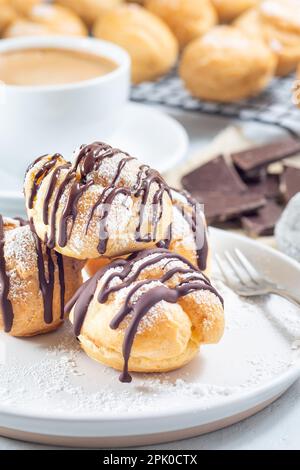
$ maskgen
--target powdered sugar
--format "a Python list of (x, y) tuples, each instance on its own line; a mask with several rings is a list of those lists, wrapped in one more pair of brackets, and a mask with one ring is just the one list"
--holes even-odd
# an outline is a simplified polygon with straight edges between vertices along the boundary
[(36, 412), (77, 416), (83, 415), (96, 416), (129, 415), (139, 413), (152, 413), (156, 410), (175, 408), (185, 405), (209, 408), (220, 402), (248, 391), (266, 382), (288, 370), (300, 358), (300, 319), (293, 307), (286, 303), (284, 308), (276, 302), (270, 306), (262, 301), (248, 301), (237, 296), (218, 281), (216, 285), (225, 299), (226, 311), (226, 329), (224, 337), (218, 345), (203, 346), (198, 357), (181, 370), (164, 374), (134, 374), (133, 384), (122, 384), (118, 382), (118, 372), (92, 361), (81, 350), (68, 323), (58, 332), (28, 340), (20, 340), (1, 334), (0, 338), (4, 344), (6, 361), (0, 367), (0, 399), (2, 408), (31, 409)]
[(18, 270), (24, 273), (27, 272), (31, 272), (35, 267), (37, 263), (37, 258), (35, 244), (31, 231), (28, 225), (23, 227), (20, 227), (14, 230), (5, 232), (5, 253), (6, 265), (9, 270), (11, 265), (15, 268), (18, 264)]

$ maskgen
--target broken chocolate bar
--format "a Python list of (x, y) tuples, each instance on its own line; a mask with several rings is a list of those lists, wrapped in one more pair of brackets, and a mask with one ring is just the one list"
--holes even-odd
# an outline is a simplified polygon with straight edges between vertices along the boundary
[(182, 178), (182, 185), (187, 190), (200, 202), (204, 204), (204, 208), (205, 214), (209, 223), (222, 222), (235, 218), (241, 215), (250, 213), (263, 206), (266, 201), (262, 195), (256, 192), (251, 193), (234, 168), (226, 162), (223, 156), (219, 156), (204, 165), (196, 169)]
[(251, 174), (257, 170), (279, 160), (292, 156), (300, 152), (300, 139), (291, 138), (287, 138), (276, 142), (257, 147), (253, 147), (244, 151), (233, 153), (231, 155), (232, 160), (240, 172)]
[(282, 193), (284, 200), (286, 203), (296, 194), (300, 191), (300, 169), (288, 166), (285, 166), (283, 173), (280, 180), (280, 189)]
[(216, 191), (212, 192), (203, 193), (193, 192), (192, 194), (199, 202), (203, 203), (205, 215), (209, 224), (220, 222), (225, 222), (236, 218), (244, 214), (252, 213), (259, 208), (263, 207), (266, 202), (264, 198), (256, 194), (244, 193), (224, 193)]
[(244, 191), (247, 187), (241, 179), (233, 166), (227, 163), (223, 155), (219, 155), (212, 160), (194, 170), (190, 173), (182, 177), (182, 185), (190, 192), (201, 189), (202, 192), (211, 191), (215, 189), (219, 191)]
[(269, 199), (280, 199), (280, 180), (279, 175), (275, 174), (267, 174), (262, 176), (261, 180), (254, 182), (248, 182), (247, 184), (248, 188), (251, 193), (257, 193)]
[(242, 226), (245, 230), (248, 235), (252, 237), (264, 236), (268, 236), (273, 235), (275, 226), (283, 210), (281, 206), (272, 200), (268, 200), (264, 207), (263, 207), (255, 214), (241, 217)]

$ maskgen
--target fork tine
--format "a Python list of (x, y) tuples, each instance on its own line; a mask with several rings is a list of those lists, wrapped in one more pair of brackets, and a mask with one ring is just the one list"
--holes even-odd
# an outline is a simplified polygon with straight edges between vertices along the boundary
[(239, 249), (235, 249), (236, 256), (237, 256), (240, 262), (243, 266), (244, 268), (247, 272), (249, 276), (255, 284), (260, 284), (260, 283), (262, 279), (259, 273), (258, 272), (246, 257)]
[(228, 262), (241, 284), (245, 286), (252, 284), (252, 280), (251, 279), (240, 263), (234, 259), (234, 258), (229, 251), (225, 251), (225, 256)]
[(223, 276), (223, 277), (228, 286), (232, 285), (232, 279), (231, 279), (226, 271), (223, 266), (224, 262), (223, 264), (221, 257), (217, 254), (215, 254), (215, 258), (220, 271)]

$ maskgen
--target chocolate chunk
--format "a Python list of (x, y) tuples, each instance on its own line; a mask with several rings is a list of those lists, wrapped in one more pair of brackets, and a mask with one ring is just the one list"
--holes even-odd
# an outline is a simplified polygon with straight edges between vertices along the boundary
[(294, 155), (300, 152), (300, 139), (287, 138), (276, 142), (258, 147), (254, 147), (247, 150), (231, 154), (232, 159), (239, 171), (252, 174), (255, 171), (274, 162)]
[(264, 207), (259, 210), (256, 214), (245, 216), (241, 218), (242, 226), (245, 230), (248, 235), (253, 237), (273, 235), (275, 226), (283, 210), (281, 206), (272, 200), (268, 200)]
[(241, 215), (250, 213), (261, 207), (265, 204), (265, 198), (256, 192), (251, 193), (234, 168), (226, 162), (223, 156), (218, 156), (213, 160), (191, 172), (182, 178), (182, 185), (187, 190), (199, 201), (203, 203), (205, 214), (209, 223), (222, 222), (232, 219)]
[(280, 180), (279, 175), (275, 174), (266, 174), (258, 181), (252, 182), (248, 182), (248, 187), (250, 192), (259, 194), (269, 199), (278, 199), (280, 196)]
[(284, 169), (282, 176), (281, 174), (280, 185), (280, 189), (283, 195), (284, 199), (286, 203), (296, 194), (300, 191), (300, 169), (288, 166), (285, 166)]
[(193, 192), (192, 194), (195, 198), (204, 204), (204, 212), (209, 224), (228, 221), (238, 217), (244, 214), (252, 213), (265, 204), (266, 200), (262, 197), (256, 194), (244, 193), (224, 193), (217, 191), (212, 192), (202, 193)]
[(200, 188), (202, 192), (217, 190), (220, 191), (244, 191), (247, 187), (241, 179), (233, 166), (227, 163), (223, 155), (220, 155), (207, 163), (199, 167), (183, 177), (182, 182), (183, 186), (190, 192), (194, 190), (198, 191)]

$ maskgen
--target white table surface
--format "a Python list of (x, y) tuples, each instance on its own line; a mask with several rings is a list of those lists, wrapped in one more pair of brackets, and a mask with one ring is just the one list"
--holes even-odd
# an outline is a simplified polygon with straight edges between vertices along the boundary
[[(216, 432), (191, 439), (160, 445), (141, 447), (141, 449), (166, 449), (187, 450), (191, 449), (206, 450), (224, 449), (228, 450), (249, 449), (300, 449), (300, 435), (299, 431), (300, 413), (300, 380), (289, 389), (280, 399), (256, 415), (241, 422)], [(171, 112), (185, 127), (189, 134), (191, 142), (190, 151), (195, 151), (211, 139), (228, 124), (228, 120), (220, 118), (203, 118), (195, 114), (181, 113)], [(55, 449), (58, 447), (47, 446), (13, 440), (0, 437), (0, 450), (26, 450)], [(200, 127), (207, 137), (200, 141), (198, 136)], [(273, 128), (266, 126), (265, 131), (271, 135), (275, 132)], [(256, 128), (249, 127), (249, 132), (256, 132)]]

